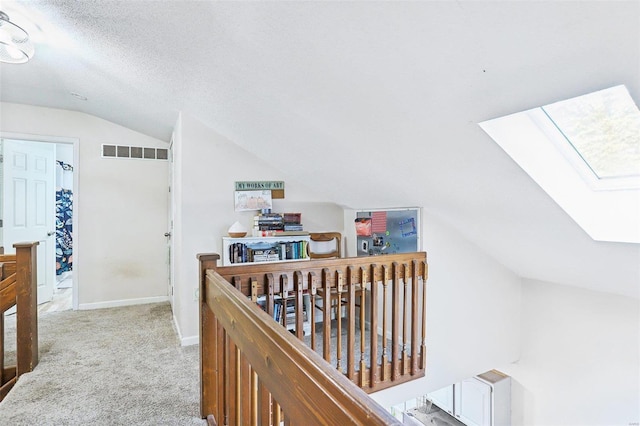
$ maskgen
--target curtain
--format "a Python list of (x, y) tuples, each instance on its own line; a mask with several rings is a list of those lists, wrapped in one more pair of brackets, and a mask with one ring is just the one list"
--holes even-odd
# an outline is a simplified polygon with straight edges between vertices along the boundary
[(72, 241), (72, 222), (73, 200), (72, 186), (73, 178), (73, 166), (57, 160), (56, 175), (56, 274), (60, 275), (65, 272), (72, 270), (72, 250), (73, 246)]

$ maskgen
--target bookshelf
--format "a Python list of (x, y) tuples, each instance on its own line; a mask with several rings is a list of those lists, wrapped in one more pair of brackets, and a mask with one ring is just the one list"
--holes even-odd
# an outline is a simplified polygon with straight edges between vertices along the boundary
[[(274, 308), (273, 319), (280, 324), (284, 324), (288, 330), (295, 330), (295, 301), (294, 297), (289, 297), (286, 299), (277, 296), (274, 302)], [(310, 296), (307, 294), (303, 294), (303, 333), (305, 336), (309, 335), (311, 331), (310, 314), (311, 305), (310, 300)], [(258, 303), (264, 311), (266, 303), (266, 297), (258, 297)]]
[(240, 238), (222, 237), (222, 262), (223, 266), (228, 266), (242, 264), (251, 264), (290, 261), (309, 261), (308, 246), (310, 239), (308, 233), (301, 233), (298, 235), (279, 235), (271, 237), (244, 237)]

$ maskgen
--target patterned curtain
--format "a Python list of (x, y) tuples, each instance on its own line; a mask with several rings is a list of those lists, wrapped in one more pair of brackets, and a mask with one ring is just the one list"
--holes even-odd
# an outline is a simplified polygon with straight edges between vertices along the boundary
[(72, 271), (72, 250), (73, 246), (72, 241), (72, 218), (73, 204), (72, 181), (72, 176), (73, 166), (57, 160), (56, 217), (56, 273), (60, 276), (63, 272)]

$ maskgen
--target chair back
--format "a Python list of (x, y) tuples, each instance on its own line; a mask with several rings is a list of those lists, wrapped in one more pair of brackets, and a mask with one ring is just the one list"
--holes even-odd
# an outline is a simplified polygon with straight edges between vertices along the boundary
[(337, 232), (324, 232), (322, 233), (310, 233), (309, 256), (312, 259), (341, 258), (341, 249), (342, 245), (341, 238), (341, 233)]

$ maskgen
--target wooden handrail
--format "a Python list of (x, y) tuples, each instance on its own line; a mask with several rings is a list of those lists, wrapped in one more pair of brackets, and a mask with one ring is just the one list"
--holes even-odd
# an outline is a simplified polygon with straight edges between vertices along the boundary
[[(37, 292), (37, 242), (14, 244), (16, 255), (0, 254), (0, 401), (4, 398), (22, 374), (32, 371), (38, 363)], [(16, 305), (16, 366), (5, 366), (4, 357), (4, 312)]]
[[(288, 340), (294, 340), (293, 335), (273, 321), (275, 301), (291, 300), (295, 313), (295, 323), (288, 326), (297, 338), (306, 342), (315, 358), (321, 356), (332, 365), (329, 369), (354, 383), (369, 393), (424, 376), (426, 365), (425, 331), (426, 327), (426, 290), (427, 268), (425, 252), (372, 257), (236, 265), (225, 267), (217, 266), (218, 254), (199, 255), (200, 264), (201, 324), (200, 334), (202, 385), (201, 403), (203, 416), (214, 413), (219, 424), (230, 424), (229, 415), (237, 420), (237, 408), (249, 404), (240, 397), (248, 398), (251, 380), (241, 374), (215, 375), (214, 372), (227, 371), (229, 367), (241, 365), (245, 358), (226, 328), (215, 316), (221, 313), (226, 317), (232, 314), (227, 311), (217, 311), (206, 300), (215, 277), (224, 280), (244, 296), (244, 301), (270, 323), (269, 336), (277, 330)], [(306, 310), (311, 331), (304, 337), (302, 325), (304, 297), (314, 300), (318, 297), (323, 321), (317, 324), (316, 309)], [(237, 330), (239, 321), (245, 321), (246, 312), (235, 312), (227, 325)], [(262, 418), (280, 413), (280, 409), (262, 408)], [(270, 394), (260, 385), (258, 394), (272, 402)], [(236, 395), (219, 389), (228, 389), (230, 384), (235, 389), (244, 389)], [(261, 299), (264, 312), (255, 305)], [(250, 334), (249, 340), (255, 345), (255, 335)], [(271, 419), (274, 425), (279, 421), (277, 416)], [(346, 342), (346, 349), (342, 350), (342, 342)], [(316, 340), (316, 332), (323, 335)]]
[[(258, 424), (274, 424), (271, 419), (279, 417), (277, 405), (272, 404), (265, 410), (263, 397), (255, 401), (249, 398), (249, 408), (236, 395), (237, 386), (243, 381), (251, 378), (253, 373), (257, 374), (258, 381), (275, 401), (291, 424), (319, 425), (336, 424), (355, 424), (378, 425), (399, 424), (397, 420), (367, 396), (364, 392), (336, 370), (323, 362), (319, 355), (289, 333), (239, 291), (233, 287), (213, 269), (205, 272), (201, 298), (202, 340), (203, 353), (201, 359), (202, 377), (202, 393), (201, 412), (203, 419), (212, 413), (219, 424)], [(250, 367), (243, 370), (234, 353), (236, 348)], [(234, 381), (236, 390), (219, 386)], [(232, 401), (239, 409), (230, 412), (229, 406)], [(268, 412), (267, 418), (259, 415)]]

